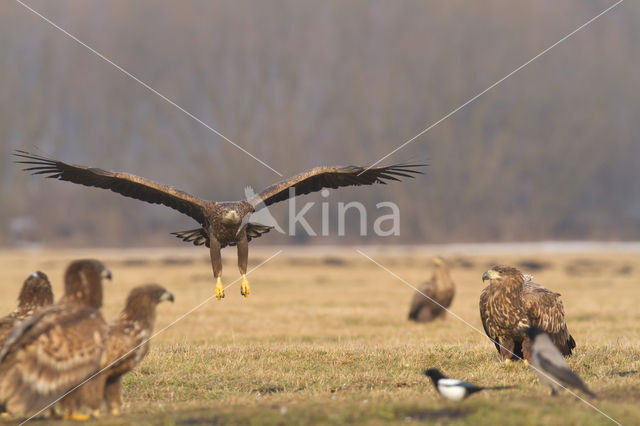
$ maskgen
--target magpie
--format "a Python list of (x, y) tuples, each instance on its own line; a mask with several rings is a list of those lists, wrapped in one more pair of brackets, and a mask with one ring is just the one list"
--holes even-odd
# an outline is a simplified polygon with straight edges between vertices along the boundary
[(454, 401), (459, 401), (464, 399), (476, 392), (483, 390), (498, 390), (514, 388), (516, 386), (506, 386), (484, 387), (477, 386), (473, 384), (456, 379), (445, 377), (438, 369), (432, 368), (423, 372), (423, 374), (431, 378), (431, 380), (438, 393), (447, 399)]
[(547, 334), (540, 328), (534, 326), (526, 328), (525, 332), (531, 340), (531, 365), (542, 383), (550, 387), (552, 396), (557, 395), (558, 390), (568, 387), (576, 388), (588, 395), (592, 397), (597, 397), (594, 393), (590, 391), (580, 377), (571, 370), (561, 353)]

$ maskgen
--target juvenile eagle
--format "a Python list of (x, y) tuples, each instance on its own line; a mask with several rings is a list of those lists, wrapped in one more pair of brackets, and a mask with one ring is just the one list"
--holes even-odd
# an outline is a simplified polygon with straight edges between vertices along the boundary
[(485, 272), (482, 277), (483, 282), (489, 279), (489, 285), (482, 290), (479, 306), (482, 323), (487, 336), (493, 341), (504, 362), (521, 359), (530, 362), (531, 358), (531, 341), (524, 331), (526, 327), (536, 326), (548, 333), (551, 339), (564, 356), (570, 355), (575, 345), (575, 341), (569, 333), (565, 322), (563, 305), (560, 299), (560, 294), (551, 291), (536, 283), (529, 280), (525, 281), (522, 273), (516, 268), (505, 266), (497, 266)]
[(106, 345), (107, 361), (107, 368), (103, 373), (106, 377), (104, 392), (104, 399), (110, 412), (114, 415), (119, 415), (121, 406), (121, 378), (133, 369), (147, 355), (149, 348), (149, 339), (153, 331), (156, 314), (156, 306), (163, 301), (174, 301), (173, 294), (156, 284), (149, 284), (134, 288), (130, 293), (126, 301), (125, 307), (117, 319), (109, 324), (109, 334)]
[[(32, 316), (19, 323), (7, 338), (0, 352), (0, 401), (11, 414), (28, 414), (38, 412), (48, 407), (100, 369), (107, 332), (107, 325), (99, 311), (102, 304), (102, 279), (111, 277), (110, 272), (100, 262), (93, 260), (79, 260), (71, 263), (65, 272), (65, 294), (59, 302), (39, 310)], [(87, 419), (77, 411), (80, 407), (73, 404), (93, 402), (85, 398), (80, 398), (75, 392), (62, 399), (62, 407), (70, 409), (64, 417), (74, 419)], [(93, 390), (89, 385), (78, 389), (83, 392)], [(102, 403), (102, 393), (100, 388), (98, 406)], [(89, 392), (91, 397), (97, 392)]]
[(0, 319), (0, 347), (15, 325), (20, 321), (32, 315), (37, 308), (53, 304), (53, 294), (50, 282), (45, 274), (37, 270), (28, 276), (24, 282), (19, 295), (17, 308), (8, 315)]
[(228, 245), (237, 245), (238, 266), (242, 279), (240, 290), (242, 295), (248, 297), (250, 289), (246, 276), (248, 256), (248, 243), (251, 238), (256, 238), (269, 231), (271, 227), (249, 222), (251, 214), (256, 210), (287, 199), (294, 196), (319, 191), (324, 188), (335, 188), (349, 186), (371, 185), (377, 183), (384, 184), (388, 181), (399, 181), (403, 177), (409, 178), (422, 173), (415, 168), (425, 166), (421, 164), (400, 164), (366, 169), (358, 166), (334, 167), (318, 167), (267, 187), (263, 191), (247, 200), (228, 202), (220, 202), (203, 200), (173, 187), (162, 185), (136, 175), (70, 164), (17, 149), (14, 155), (20, 159), (15, 162), (28, 165), (24, 170), (31, 171), (33, 175), (42, 174), (48, 177), (83, 185), (108, 189), (121, 195), (154, 204), (162, 204), (178, 211), (192, 218), (200, 224), (200, 228), (172, 233), (179, 238), (197, 245), (205, 244), (209, 248), (213, 273), (216, 280), (215, 294), (219, 301), (224, 295), (221, 277), (222, 272), (221, 249)]
[(418, 292), (414, 294), (409, 314), (409, 319), (418, 322), (429, 322), (445, 314), (446, 310), (451, 304), (455, 291), (455, 286), (450, 276), (449, 269), (443, 259), (439, 257), (435, 257), (432, 259), (435, 266), (431, 279), (421, 285)]

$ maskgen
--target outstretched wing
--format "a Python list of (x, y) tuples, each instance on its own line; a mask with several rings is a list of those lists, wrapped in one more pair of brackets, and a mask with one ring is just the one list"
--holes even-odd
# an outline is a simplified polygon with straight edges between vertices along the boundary
[(28, 165), (22, 170), (29, 171), (34, 175), (42, 174), (49, 178), (53, 178), (87, 186), (108, 189), (121, 195), (154, 204), (163, 204), (191, 217), (201, 224), (205, 224), (204, 202), (198, 198), (175, 188), (157, 183), (132, 174), (110, 171), (101, 169), (75, 165), (52, 159), (20, 150), (16, 150), (13, 155), (19, 158), (16, 163)]
[(553, 292), (536, 283), (530, 281), (523, 284), (522, 301), (525, 308), (531, 321), (531, 325), (539, 327), (548, 334), (553, 342), (563, 355), (570, 355), (575, 346), (575, 342), (573, 338), (569, 333), (564, 317), (564, 311), (562, 302), (560, 299), (560, 294)]
[(399, 164), (389, 166), (366, 169), (358, 166), (334, 167), (318, 167), (310, 170), (288, 179), (269, 186), (248, 201), (256, 208), (259, 208), (273, 204), (290, 198), (290, 188), (294, 189), (294, 196), (306, 194), (318, 191), (324, 188), (336, 188), (350, 186), (370, 185), (375, 183), (386, 184), (388, 180), (399, 181), (403, 178), (413, 178), (415, 174), (423, 174), (415, 168), (426, 166), (425, 164)]

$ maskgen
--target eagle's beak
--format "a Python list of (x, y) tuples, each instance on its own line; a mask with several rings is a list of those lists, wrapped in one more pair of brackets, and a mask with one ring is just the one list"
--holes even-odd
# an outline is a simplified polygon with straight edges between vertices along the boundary
[(236, 211), (234, 210), (229, 210), (223, 217), (223, 221), (226, 223), (233, 223), (235, 224), (240, 222), (240, 217)]
[(433, 259), (433, 263), (438, 266), (443, 264), (443, 260), (439, 257), (434, 257)]
[(173, 303), (174, 302), (174, 298), (173, 294), (167, 291), (165, 291), (161, 296), (159, 300), (162, 301), (169, 301)]
[(101, 278), (105, 279), (112, 280), (112, 275), (110, 270), (106, 268), (104, 268), (101, 273)]
[(487, 271), (482, 275), (482, 280), (483, 282), (486, 280), (491, 280), (496, 279), (500, 277), (500, 274), (496, 271), (492, 269), (491, 269)]

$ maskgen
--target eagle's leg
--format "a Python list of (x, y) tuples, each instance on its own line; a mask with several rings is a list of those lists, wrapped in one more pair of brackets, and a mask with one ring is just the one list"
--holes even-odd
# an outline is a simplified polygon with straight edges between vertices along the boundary
[(503, 338), (499, 340), (500, 346), (500, 353), (502, 360), (506, 364), (510, 364), (513, 353), (515, 346), (514, 340), (511, 338)]
[(219, 241), (212, 235), (210, 235), (210, 255), (211, 261), (214, 277), (216, 279), (215, 296), (219, 301), (224, 297), (224, 290), (221, 279), (222, 269), (221, 249)]
[(248, 280), (246, 279), (246, 275), (248, 260), (248, 240), (245, 229), (243, 230), (237, 242), (237, 247), (238, 265), (239, 271), (242, 277), (242, 280), (240, 288), (241, 295), (246, 298), (250, 293), (250, 288)]
[(117, 416), (120, 414), (121, 400), (121, 376), (114, 379), (107, 380), (104, 390), (104, 399), (106, 403), (108, 409), (112, 415)]
[(529, 362), (531, 358), (531, 342), (530, 338), (526, 337), (524, 337), (522, 344), (523, 362), (527, 367), (529, 364)]

